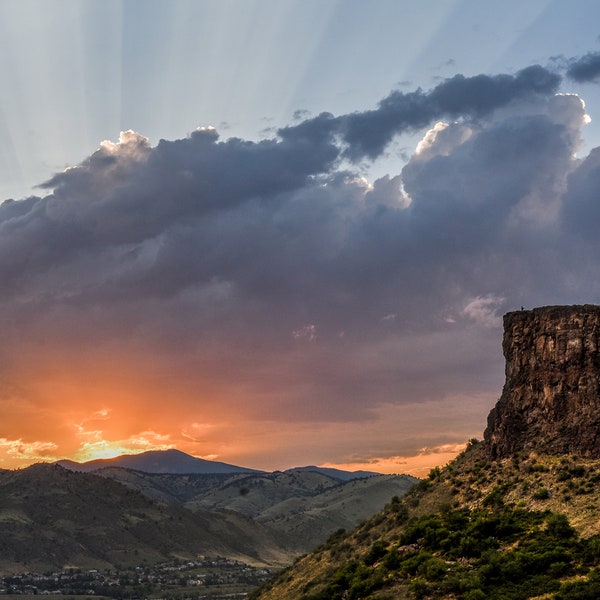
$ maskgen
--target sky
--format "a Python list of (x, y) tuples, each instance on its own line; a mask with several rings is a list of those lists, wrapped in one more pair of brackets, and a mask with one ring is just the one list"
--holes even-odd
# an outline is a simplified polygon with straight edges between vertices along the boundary
[(495, 3), (478, 0), (84, 0), (2, 0), (0, 12), (0, 468), (19, 468), (35, 462), (71, 458), (79, 461), (173, 447), (199, 457), (270, 471), (309, 464), (420, 475), (454, 457), (471, 437), (480, 438), (503, 385), (502, 314), (523, 307), (600, 302), (600, 4), (593, 0), (536, 0)]

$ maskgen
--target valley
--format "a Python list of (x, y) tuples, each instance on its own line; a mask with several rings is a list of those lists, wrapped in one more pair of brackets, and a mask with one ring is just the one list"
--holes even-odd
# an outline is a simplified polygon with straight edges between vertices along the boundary
[[(114, 597), (166, 597), (170, 594), (202, 597), (211, 585), (212, 593), (247, 593), (274, 572), (325, 541), (336, 529), (352, 529), (382, 508), (391, 497), (404, 494), (418, 480), (404, 475), (373, 475), (362, 477), (348, 473), (305, 468), (269, 473), (236, 469), (225, 472), (191, 473), (167, 473), (146, 472), (111, 466), (93, 470), (67, 468), (58, 464), (39, 464), (18, 471), (0, 470), (0, 576), (6, 577), (2, 592), (39, 593), (90, 593)], [(212, 568), (217, 560), (218, 573)]]
[(226, 597), (230, 599), (245, 598), (247, 590), (271, 578), (274, 572), (270, 569), (250, 566), (242, 562), (222, 557), (200, 557), (194, 560), (174, 560), (150, 566), (141, 566), (125, 569), (86, 569), (71, 568), (39, 574), (32, 573), (9, 575), (0, 578), (0, 595), (14, 595), (89, 596), (117, 598), (127, 598), (160, 596), (168, 599), (181, 597), (194, 598), (210, 597), (214, 600)]

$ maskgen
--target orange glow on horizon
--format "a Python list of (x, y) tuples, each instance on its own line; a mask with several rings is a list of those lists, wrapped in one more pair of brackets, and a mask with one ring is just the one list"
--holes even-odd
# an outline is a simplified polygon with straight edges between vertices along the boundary
[(214, 381), (196, 380), (170, 373), (157, 354), (149, 355), (143, 352), (109, 352), (105, 347), (79, 355), (61, 352), (27, 355), (38, 366), (34, 375), (22, 365), (12, 370), (23, 383), (7, 396), (12, 408), (3, 418), (3, 430), (0, 439), (0, 468), (22, 468), (35, 463), (69, 459), (81, 462), (176, 448), (192, 456), (267, 471), (281, 470), (313, 464), (350, 471), (365, 470), (383, 473), (405, 473), (423, 477), (432, 468), (450, 462), (465, 444), (403, 450), (394, 456), (365, 455), (353, 461), (352, 456), (357, 450), (354, 440), (377, 449), (379, 438), (405, 435), (414, 429), (433, 429), (430, 418), (440, 404), (428, 403), (426, 413), (406, 412), (395, 406), (384, 406), (368, 421), (298, 421), (282, 412), (276, 415), (277, 399), (270, 396), (256, 398), (254, 390), (213, 373)]
[[(37, 436), (0, 438), (0, 468), (22, 468), (37, 462), (52, 462), (63, 459), (85, 462), (98, 459), (109, 459), (124, 455), (132, 455), (154, 450), (177, 449), (195, 457), (268, 471), (279, 470), (311, 464), (348, 471), (364, 470), (387, 474), (407, 474), (424, 478), (432, 468), (445, 465), (464, 449), (466, 444), (447, 444), (431, 448), (424, 448), (411, 455), (397, 455), (389, 457), (366, 456), (361, 460), (319, 460), (317, 456), (305, 453), (306, 439), (299, 441), (288, 436), (287, 443), (292, 450), (288, 456), (274, 457), (271, 449), (286, 443), (280, 428), (270, 433), (268, 429), (246, 438), (239, 435), (239, 423), (205, 418), (201, 424), (195, 421), (184, 423), (177, 421), (168, 412), (155, 414), (151, 420), (162, 425), (158, 430), (149, 429), (139, 430), (135, 426), (150, 426), (151, 419), (144, 421), (121, 408), (115, 412), (105, 405), (88, 413), (87, 417), (79, 411), (77, 421), (59, 414), (60, 427), (55, 421), (54, 432), (62, 430), (61, 436), (53, 435), (52, 422)], [(314, 431), (314, 440), (322, 439), (323, 431)], [(252, 424), (242, 425), (247, 430), (253, 430)], [(53, 441), (60, 439), (60, 444)]]
[(327, 463), (321, 466), (349, 471), (373, 471), (384, 474), (406, 474), (421, 478), (426, 477), (432, 468), (445, 466), (466, 448), (466, 444), (446, 445), (431, 449), (425, 449), (419, 454), (412, 456), (399, 456), (384, 458), (375, 458), (367, 461), (350, 463)]
[[(25, 443), (21, 440), (10, 441), (0, 437), (0, 457), (0, 468), (22, 468), (37, 462), (52, 462), (62, 459), (68, 459), (80, 462), (85, 462), (100, 459), (109, 459), (124, 455), (133, 455), (153, 450), (165, 450), (175, 448), (190, 455), (207, 460), (216, 460), (245, 467), (261, 469), (260, 465), (254, 465), (240, 457), (244, 453), (238, 451), (237, 460), (214, 454), (206, 454), (201, 456), (185, 443), (175, 445), (171, 443), (151, 443), (148, 435), (155, 432), (145, 432), (126, 440), (118, 440), (98, 439), (91, 443), (82, 444), (77, 450), (67, 456), (58, 454), (56, 445), (50, 442), (37, 442)], [(446, 465), (452, 460), (465, 448), (466, 444), (453, 444), (431, 449), (425, 449), (413, 456), (382, 457), (353, 462), (326, 462), (318, 465), (327, 468), (333, 468), (349, 471), (372, 471), (384, 474), (408, 474), (421, 478), (426, 477), (432, 468)], [(279, 466), (276, 470), (292, 467)], [(305, 466), (299, 463), (291, 466)]]

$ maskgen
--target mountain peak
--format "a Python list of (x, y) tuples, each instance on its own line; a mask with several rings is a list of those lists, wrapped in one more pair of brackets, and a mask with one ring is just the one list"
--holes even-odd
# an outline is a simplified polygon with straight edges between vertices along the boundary
[(240, 473), (257, 473), (261, 471), (220, 462), (207, 460), (195, 457), (176, 449), (152, 450), (137, 454), (122, 455), (111, 459), (98, 459), (81, 463), (68, 460), (62, 460), (56, 463), (70, 470), (88, 472), (110, 467), (122, 468), (152, 473), (191, 474)]
[(490, 454), (497, 459), (521, 450), (552, 454), (572, 453), (595, 458), (600, 457), (600, 306), (590, 305), (550, 306), (507, 313), (504, 318), (503, 350), (506, 361), (506, 380), (501, 397), (489, 416), (484, 436)]

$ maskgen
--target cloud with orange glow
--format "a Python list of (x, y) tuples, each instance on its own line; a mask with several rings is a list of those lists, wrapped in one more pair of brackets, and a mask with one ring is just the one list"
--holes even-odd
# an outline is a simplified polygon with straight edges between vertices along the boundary
[[(26, 464), (33, 462), (46, 460), (54, 453), (57, 448), (56, 444), (52, 442), (35, 441), (33, 442), (25, 442), (21, 439), (12, 440), (4, 438), (0, 438), (0, 453), (5, 453), (8, 457), (17, 461), (22, 461)], [(1, 458), (2, 462), (5, 460)]]

